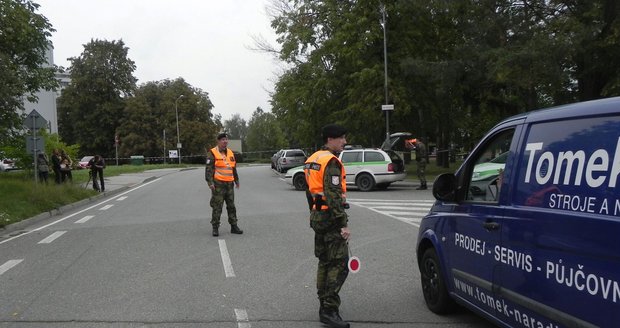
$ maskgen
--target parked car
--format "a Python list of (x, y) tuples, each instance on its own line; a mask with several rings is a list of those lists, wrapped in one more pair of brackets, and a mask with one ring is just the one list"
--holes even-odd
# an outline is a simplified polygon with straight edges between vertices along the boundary
[[(505, 119), (486, 134), (456, 172), (439, 175), (433, 184), (433, 194), (437, 200), (419, 225), (416, 256), (424, 300), (429, 309), (438, 314), (446, 314), (456, 310), (459, 304), (491, 320), (499, 327), (620, 327), (620, 313), (617, 308), (620, 301), (620, 196), (619, 182), (620, 168), (620, 97), (616, 97), (561, 106), (522, 114)], [(500, 163), (491, 163), (494, 154), (506, 155)]]
[(95, 156), (83, 156), (78, 163), (77, 169), (86, 169), (90, 160)]
[(277, 161), (278, 159), (281, 155), (283, 151), (283, 149), (280, 150), (272, 155), (271, 160), (271, 167), (272, 169), (276, 169)]
[(303, 150), (299, 149), (285, 149), (280, 151), (281, 153), (276, 162), (276, 170), (279, 172), (284, 172), (291, 168), (301, 165), (303, 165), (307, 157)]
[[(387, 189), (391, 183), (406, 179), (406, 174), (403, 161), (397, 153), (391, 150), (383, 150), (375, 148), (366, 148), (364, 149), (357, 149), (343, 150), (339, 157), (345, 168), (347, 185), (355, 185), (362, 191), (368, 191), (375, 188), (380, 189)], [(289, 170), (285, 176), (286, 181), (294, 186), (296, 190), (305, 190), (307, 186), (302, 165)]]
[(4, 172), (7, 171), (19, 169), (15, 166), (15, 161), (16, 160), (12, 159), (5, 158), (0, 161), (0, 171)]

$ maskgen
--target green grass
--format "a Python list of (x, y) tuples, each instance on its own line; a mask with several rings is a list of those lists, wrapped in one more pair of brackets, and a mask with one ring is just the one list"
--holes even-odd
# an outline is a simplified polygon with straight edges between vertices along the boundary
[[(52, 174), (47, 184), (35, 184), (33, 172), (26, 171), (0, 172), (0, 228), (36, 215), (54, 210), (66, 205), (97, 195), (98, 193), (90, 188), (86, 189), (83, 187), (88, 178), (88, 170), (72, 170), (73, 183), (69, 184), (56, 185)], [(108, 166), (103, 173), (105, 177), (114, 176), (126, 173), (135, 173), (153, 169), (189, 167), (189, 165), (158, 164), (160, 165), (150, 165), (132, 166), (128, 165), (116, 166)]]

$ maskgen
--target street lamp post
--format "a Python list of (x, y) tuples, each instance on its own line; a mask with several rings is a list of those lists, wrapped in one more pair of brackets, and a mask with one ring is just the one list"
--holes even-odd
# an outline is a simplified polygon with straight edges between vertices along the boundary
[(180, 95), (180, 96), (176, 98), (175, 103), (176, 124), (177, 134), (177, 149), (178, 163), (181, 164), (181, 150), (182, 146), (180, 142), (179, 122), (178, 115), (178, 100), (185, 96), (184, 95)]
[[(384, 67), (384, 81), (385, 101), (385, 105), (389, 105), (388, 98), (388, 86), (387, 53), (387, 39), (386, 30), (387, 26), (386, 15), (386, 9), (383, 3), (380, 8), (382, 14), (382, 18), (381, 25), (383, 29)], [(388, 140), (390, 136), (389, 127), (389, 110), (385, 110), (386, 124), (386, 137)]]

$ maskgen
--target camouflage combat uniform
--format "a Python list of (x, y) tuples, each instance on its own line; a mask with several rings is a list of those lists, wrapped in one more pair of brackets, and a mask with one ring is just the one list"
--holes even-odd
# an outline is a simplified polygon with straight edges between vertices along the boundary
[[(338, 311), (340, 304), (339, 292), (348, 275), (348, 243), (341, 235), (341, 228), (347, 227), (348, 218), (344, 208), (345, 200), (343, 196), (341, 184), (346, 182), (341, 180), (341, 165), (337, 159), (333, 159), (328, 162), (323, 178), (324, 193), (329, 210), (312, 210), (310, 216), (310, 225), (315, 232), (315, 256), (319, 259), (317, 274), (317, 292), (321, 307), (326, 310)], [(308, 201), (312, 199), (307, 191)]]
[(212, 191), (212, 196), (210, 201), (210, 205), (212, 208), (212, 216), (211, 223), (214, 227), (218, 227), (220, 224), (220, 219), (222, 212), (223, 203), (226, 202), (226, 206), (228, 217), (228, 221), (231, 225), (237, 225), (236, 207), (234, 201), (234, 190), (235, 184), (239, 182), (239, 180), (236, 168), (233, 169), (234, 178), (234, 182), (225, 182), (214, 179), (215, 167), (215, 158), (212, 152), (210, 150), (207, 154), (205, 173), (205, 178), (209, 186), (210, 185), (215, 185), (215, 190)]
[(415, 150), (417, 166), (417, 175), (420, 181), (421, 187), (426, 188), (427, 182), (425, 176), (425, 170), (427, 162), (426, 163), (427, 152), (425, 144), (421, 141), (417, 141)]

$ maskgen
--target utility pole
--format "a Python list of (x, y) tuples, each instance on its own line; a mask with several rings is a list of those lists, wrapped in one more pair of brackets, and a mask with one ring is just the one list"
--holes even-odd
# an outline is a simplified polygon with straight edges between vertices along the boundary
[(386, 140), (390, 138), (389, 125), (389, 112), (394, 109), (393, 105), (389, 107), (388, 92), (388, 79), (387, 56), (387, 34), (386, 32), (387, 26), (386, 9), (384, 4), (381, 4), (380, 9), (382, 13), (382, 21), (380, 22), (383, 29), (384, 67), (384, 81), (385, 101), (385, 105), (381, 109), (385, 112), (386, 126)]

